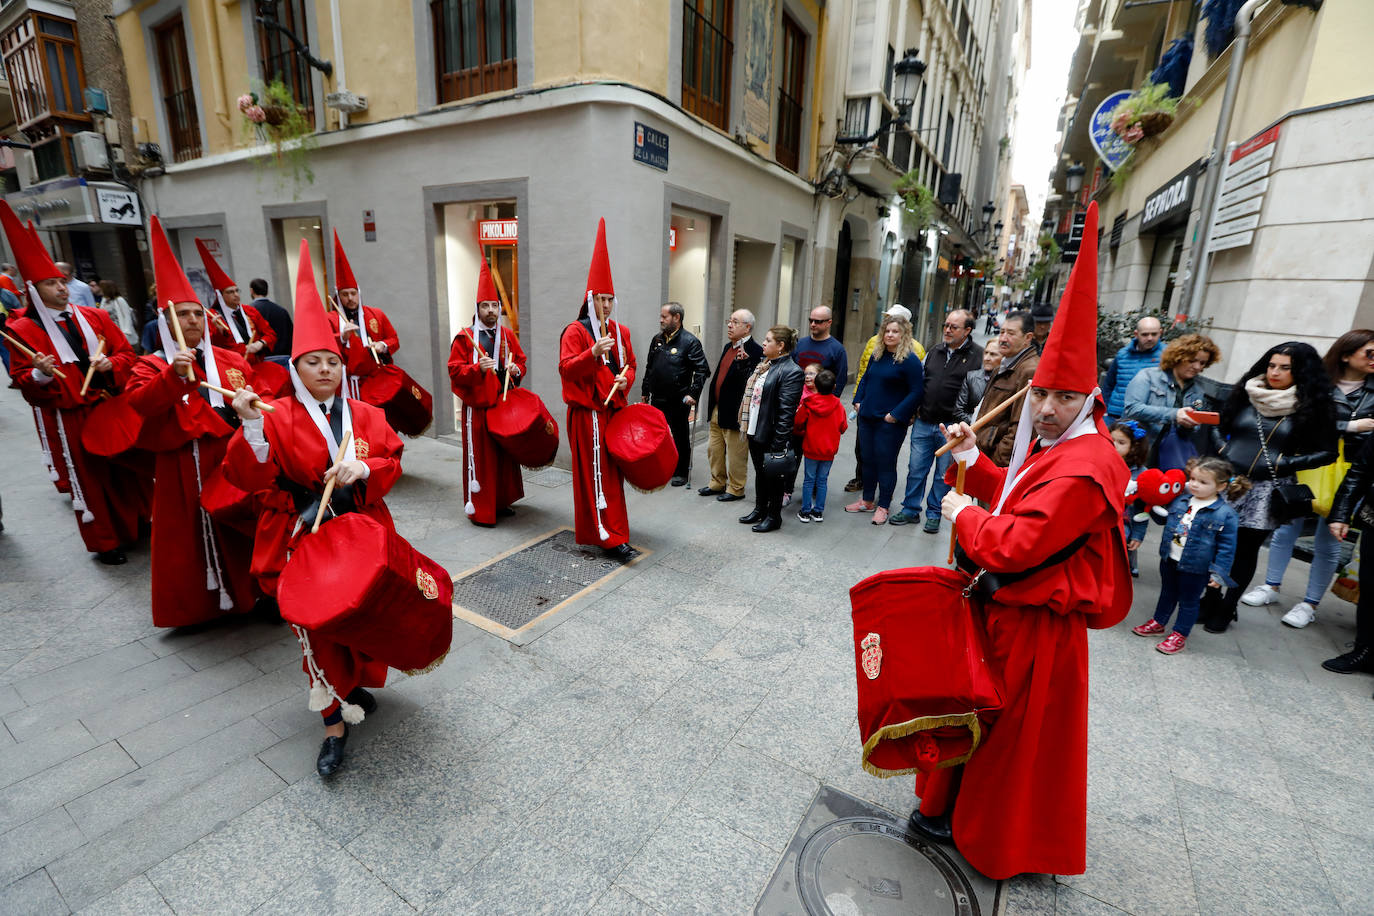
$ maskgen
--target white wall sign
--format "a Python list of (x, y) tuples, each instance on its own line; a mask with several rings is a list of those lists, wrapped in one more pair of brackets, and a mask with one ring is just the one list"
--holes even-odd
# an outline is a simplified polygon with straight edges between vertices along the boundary
[(100, 187), (95, 188), (99, 218), (104, 223), (123, 225), (142, 226), (143, 222), (142, 215), (137, 195), (133, 191)]

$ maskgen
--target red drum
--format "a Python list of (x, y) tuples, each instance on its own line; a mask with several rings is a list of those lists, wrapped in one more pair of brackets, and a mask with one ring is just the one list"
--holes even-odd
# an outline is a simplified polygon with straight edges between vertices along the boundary
[(368, 403), (382, 408), (390, 425), (399, 433), (412, 436), (421, 435), (433, 422), (432, 395), (420, 386), (407, 374), (396, 365), (385, 365), (360, 380), (360, 398)]
[(290, 397), (294, 392), (294, 387), (290, 375), (289, 370), (278, 364), (264, 359), (264, 360), (252, 366), (253, 380), (252, 384), (255, 392), (275, 397)]
[(884, 777), (946, 768), (965, 762), (977, 748), (984, 730), (1004, 704), (1000, 680), (986, 662), (986, 638), (980, 615), (964, 592), (969, 577), (955, 570), (925, 567), (888, 570), (865, 579), (850, 589), (858, 690), (858, 719), (862, 744), (862, 766), (871, 773)]
[(627, 482), (637, 489), (647, 491), (660, 489), (669, 483), (677, 464), (678, 455), (667, 420), (659, 410), (647, 404), (632, 404), (617, 412), (608, 424), (605, 434), (607, 449)]
[(201, 504), (214, 520), (251, 537), (255, 536), (258, 511), (257, 503), (252, 494), (227, 481), (221, 465), (214, 469), (204, 481), (201, 492)]
[(452, 581), (444, 568), (417, 551), (397, 533), (362, 513), (349, 513), (326, 522), (317, 533), (305, 535), (289, 559), (278, 582), (277, 596), (282, 619), (342, 644), (386, 665), (406, 671), (423, 670), (442, 658), (450, 646), (452, 635)]
[(98, 403), (86, 418), (82, 433), (82, 446), (90, 453), (107, 457), (117, 455), (134, 447), (139, 437), (143, 424), (143, 417), (132, 408), (124, 397), (118, 397)]
[(540, 397), (532, 391), (520, 388), (512, 388), (507, 391), (505, 399), (500, 400), (486, 411), (487, 430), (500, 447), (519, 464), (528, 468), (541, 468), (552, 463), (557, 453), (559, 444), (559, 431), (557, 423)]

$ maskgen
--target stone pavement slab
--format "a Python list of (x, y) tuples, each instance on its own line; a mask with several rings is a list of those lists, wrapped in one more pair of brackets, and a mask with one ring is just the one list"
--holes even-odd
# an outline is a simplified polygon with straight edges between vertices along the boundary
[[(127, 567), (101, 568), (82, 551), (68, 507), (42, 473), (28, 413), (12, 394), (0, 399), (0, 438), (8, 444), (0, 580), (0, 912), (190, 913), (275, 912), (750, 913), (816, 790), (829, 784), (904, 818), (914, 804), (911, 778), (875, 779), (860, 768), (847, 588), (884, 567), (942, 563), (949, 533), (869, 525), (867, 516), (845, 516), (838, 486), (852, 474), (852, 440), (843, 442), (826, 521), (757, 536), (734, 520), (748, 505), (716, 503), (684, 488), (628, 495), (634, 543), (650, 553), (521, 635), (518, 645), (460, 622), (446, 663), (421, 678), (392, 673), (377, 712), (350, 732), (348, 767), (328, 783), (313, 774), (320, 727), (308, 708), (296, 641), (288, 629), (249, 618), (171, 632), (152, 627), (147, 606), (148, 548), (136, 548)], [(1023, 876), (1004, 884), (1005, 914), (1368, 912), (1374, 831), (1374, 679), (1331, 675), (1318, 666), (1354, 638), (1351, 606), (1327, 595), (1314, 625), (1297, 632), (1277, 623), (1287, 604), (1241, 611), (1241, 622), (1221, 637), (1197, 631), (1183, 654), (1167, 659), (1127, 629), (1152, 610), (1158, 587), (1154, 564), (1145, 561), (1130, 622), (1091, 635), (1088, 872), (1074, 877)], [(405, 477), (388, 500), (403, 535), (455, 573), (570, 523), (570, 477), (558, 467), (530, 473), (517, 515), (493, 531), (466, 524), (459, 503), (460, 452), (445, 441), (408, 442)], [(1300, 592), (1307, 566), (1294, 562), (1285, 589)], [(1158, 549), (1153, 528), (1143, 556)]]

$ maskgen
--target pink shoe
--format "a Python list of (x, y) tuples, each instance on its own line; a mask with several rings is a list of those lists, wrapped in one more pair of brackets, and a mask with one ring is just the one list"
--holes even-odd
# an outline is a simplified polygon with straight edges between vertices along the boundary
[(1132, 632), (1139, 636), (1146, 637), (1159, 635), (1165, 632), (1165, 628), (1152, 618), (1142, 624), (1132, 628)]
[(866, 502), (861, 499), (844, 506), (844, 511), (848, 513), (856, 513), (871, 512), (875, 510), (875, 504), (871, 502)]
[(887, 523), (889, 515), (889, 510), (878, 506), (874, 511), (874, 514), (870, 524), (877, 525), (883, 525)]
[(1185, 648), (1186, 638), (1176, 631), (1173, 631), (1161, 642), (1155, 647), (1157, 651), (1167, 655), (1171, 655), (1176, 654)]

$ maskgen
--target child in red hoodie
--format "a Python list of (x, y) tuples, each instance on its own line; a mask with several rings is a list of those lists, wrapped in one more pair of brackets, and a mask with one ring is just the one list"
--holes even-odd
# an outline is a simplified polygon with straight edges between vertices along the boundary
[(833, 394), (836, 380), (835, 373), (823, 369), (815, 378), (815, 394), (802, 399), (798, 407), (794, 425), (794, 434), (802, 438), (802, 454), (805, 460), (802, 505), (797, 517), (803, 523), (822, 522), (830, 470), (838, 450), (841, 435), (849, 428), (845, 410), (840, 399)]

